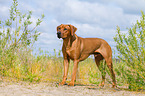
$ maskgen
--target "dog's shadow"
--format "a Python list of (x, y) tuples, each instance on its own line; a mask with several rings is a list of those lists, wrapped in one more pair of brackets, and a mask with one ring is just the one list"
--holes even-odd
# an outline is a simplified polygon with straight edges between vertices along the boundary
[(110, 87), (112, 86), (107, 86), (101, 87), (97, 85), (93, 84), (76, 84), (73, 86), (68, 86), (68, 83), (66, 83), (63, 85), (59, 85), (59, 83), (55, 83), (59, 86), (63, 86), (74, 87), (84, 87), (91, 90), (106, 90), (115, 91), (128, 90), (126, 89), (117, 87), (115, 88)]
[[(73, 86), (72, 87), (75, 87), (75, 86), (95, 86), (95, 85), (87, 85), (87, 84), (76, 84)], [(59, 83), (56, 83), (58, 86), (69, 86), (68, 83), (66, 83), (64, 85), (59, 85)], [(70, 86), (71, 87), (71, 86)]]
[[(99, 86), (94, 84), (76, 84), (73, 86), (68, 86), (68, 83), (66, 83), (63, 85), (59, 85), (59, 83), (55, 83), (58, 85), (56, 86), (62, 86), (75, 87), (84, 87), (91, 90), (101, 90), (99, 91), (103, 90), (116, 92), (119, 91), (132, 91), (130, 90), (125, 86), (118, 86), (114, 88), (111, 87), (111, 84), (106, 84), (106, 86), (102, 87)], [(138, 91), (145, 92), (145, 90), (140, 90)]]

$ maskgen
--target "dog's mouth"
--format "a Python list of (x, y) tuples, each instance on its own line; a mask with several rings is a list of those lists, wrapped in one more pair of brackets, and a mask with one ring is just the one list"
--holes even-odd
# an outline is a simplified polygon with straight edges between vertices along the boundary
[(63, 38), (59, 35), (56, 36), (60, 39), (60, 38), (65, 39), (67, 38)]
[(66, 38), (62, 38), (61, 34), (62, 33), (58, 32), (57, 35), (58, 38), (60, 39), (60, 38), (64, 39)]
[(58, 35), (56, 36), (60, 39), (62, 37)]

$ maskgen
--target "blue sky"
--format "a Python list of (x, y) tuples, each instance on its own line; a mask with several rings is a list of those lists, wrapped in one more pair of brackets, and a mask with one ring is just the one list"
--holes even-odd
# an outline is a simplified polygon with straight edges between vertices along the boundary
[[(115, 50), (115, 43), (113, 39), (115, 35), (116, 30), (116, 26), (118, 26), (121, 28), (122, 32), (127, 32), (127, 27), (131, 27), (136, 21), (136, 20), (140, 19), (141, 15), (141, 10), (145, 12), (145, 0), (18, 0), (19, 7), (18, 7), (22, 13), (25, 13), (29, 11), (27, 10), (31, 10), (33, 12), (32, 16), (32, 20), (34, 21), (44, 13), (45, 17), (42, 23), (38, 28), (38, 31), (42, 33), (40, 35), (38, 40), (35, 44), (36, 49), (40, 48), (45, 51), (49, 51), (50, 54), (53, 54), (53, 50), (56, 49), (57, 53), (61, 48), (62, 44), (62, 40), (58, 39), (56, 35), (56, 27), (61, 24), (70, 24), (74, 25), (78, 29), (76, 33), (78, 36), (85, 37), (96, 37), (105, 39), (111, 46), (113, 50), (114, 48)], [(12, 0), (0, 0), (0, 20), (4, 20), (9, 17), (9, 9), (12, 4)]]

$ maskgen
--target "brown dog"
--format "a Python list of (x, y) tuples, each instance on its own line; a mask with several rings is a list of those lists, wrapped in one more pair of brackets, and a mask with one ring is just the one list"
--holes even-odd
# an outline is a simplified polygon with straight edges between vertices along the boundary
[[(104, 40), (99, 38), (84, 38), (78, 37), (75, 33), (77, 29), (77, 28), (72, 25), (67, 25), (61, 24), (61, 25), (57, 27), (57, 37), (63, 39), (63, 44), (62, 49), (64, 60), (64, 74), (63, 79), (61, 83), (58, 84), (60, 85), (64, 85), (67, 78), (69, 63), (70, 59), (73, 60), (74, 64), (72, 77), (71, 82), (67, 85), (74, 86), (74, 82), (76, 78), (76, 74), (79, 62), (85, 60), (89, 55), (94, 54), (96, 64), (99, 68), (100, 62), (101, 60), (105, 59), (107, 65), (111, 73), (112, 77), (112, 87), (115, 87), (116, 85), (115, 75), (113, 71), (112, 58), (112, 52), (111, 48), (108, 43)], [(102, 81), (100, 85), (100, 86), (104, 86), (105, 78), (104, 74), (103, 76), (102, 74)]]

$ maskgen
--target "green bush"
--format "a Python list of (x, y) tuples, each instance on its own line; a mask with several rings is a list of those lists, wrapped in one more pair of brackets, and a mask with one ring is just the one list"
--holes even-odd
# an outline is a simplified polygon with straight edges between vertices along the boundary
[[(10, 15), (8, 20), (2, 21), (0, 19), (0, 74), (2, 74), (2, 76), (10, 76), (20, 78), (19, 74), (24, 76), (29, 75), (28, 77), (29, 79), (31, 75), (32, 76), (32, 72), (28, 70), (29, 64), (31, 64), (34, 58), (33, 57), (31, 53), (32, 53), (33, 47), (34, 42), (38, 40), (37, 39), (40, 34), (36, 29), (40, 24), (41, 23), (43, 18), (44, 18), (44, 15), (42, 15), (42, 17), (35, 22), (36, 24), (33, 23), (31, 19), (32, 11), (28, 11), (30, 12), (27, 14), (22, 14), (17, 8), (18, 4), (17, 0), (13, 0), (13, 4), (10, 8)], [(32, 25), (35, 25), (33, 28)], [(35, 77), (34, 75), (33, 77)]]
[(119, 27), (117, 27), (117, 33), (115, 37), (114, 38), (115, 42), (117, 43), (116, 47), (119, 53), (119, 54), (118, 58), (122, 61), (121, 65), (117, 65), (121, 67), (117, 70), (117, 73), (121, 74), (121, 75), (124, 79), (129, 85), (129, 89), (134, 90), (145, 89), (145, 16), (143, 12), (142, 11), (142, 16), (140, 20), (138, 21), (137, 19), (137, 23), (132, 26), (132, 28), (128, 28), (128, 32), (123, 34), (121, 32)]

